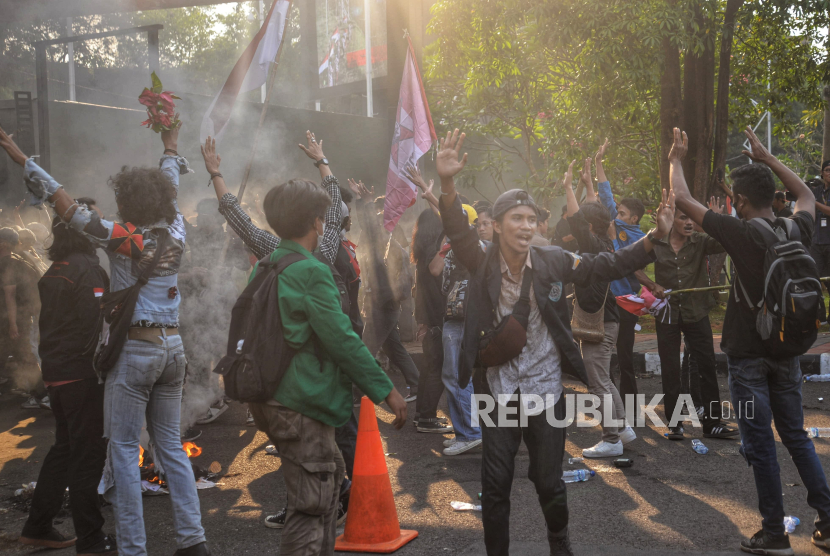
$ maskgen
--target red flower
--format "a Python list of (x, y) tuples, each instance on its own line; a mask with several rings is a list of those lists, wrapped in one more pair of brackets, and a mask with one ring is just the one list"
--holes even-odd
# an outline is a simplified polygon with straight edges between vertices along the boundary
[(178, 126), (180, 122), (175, 111), (175, 106), (174, 99), (180, 99), (176, 95), (169, 91), (163, 91), (161, 82), (154, 71), (151, 75), (152, 84), (152, 88), (145, 88), (139, 97), (140, 104), (147, 107), (148, 120), (143, 121), (141, 125), (152, 129), (157, 132), (166, 131), (170, 130)]

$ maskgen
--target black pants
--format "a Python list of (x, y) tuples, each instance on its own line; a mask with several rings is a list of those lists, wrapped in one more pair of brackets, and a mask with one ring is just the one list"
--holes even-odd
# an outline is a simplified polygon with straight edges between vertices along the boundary
[(692, 356), (685, 337), (684, 338), (684, 349), (681, 367), (681, 393), (686, 394), (690, 394), (696, 408), (705, 405), (701, 399), (700, 390), (700, 375), (696, 360)]
[(418, 388), (418, 398), (416, 402), (416, 413), (419, 418), (435, 418), (437, 414), (437, 407), (444, 388), (442, 378), (443, 356), (442, 327), (430, 327), (423, 339), (422, 345), (425, 366), (420, 372)]
[(105, 521), (101, 513), (97, 488), (101, 478), (106, 456), (106, 442), (103, 435), (104, 384), (98, 384), (97, 377), (48, 388), (52, 410), (56, 421), (56, 439), (41, 467), (28, 519), (23, 528), (22, 537), (39, 538), (51, 531), (53, 520), (61, 508), (67, 486), (70, 492), (72, 517), (77, 538), (76, 549), (80, 552), (99, 542), (105, 536), (101, 530)]
[(419, 378), (419, 372), (407, 350), (403, 345), (399, 334), (398, 323), (400, 308), (373, 308), (369, 311), (369, 318), (364, 329), (363, 340), (372, 355), (376, 355), (381, 346), (391, 361), (402, 373), (411, 393), (417, 393)]
[(681, 366), (680, 349), (681, 335), (685, 337), (688, 350), (698, 368), (700, 387), (700, 398), (705, 410), (701, 420), (705, 432), (721, 419), (720, 397), (717, 380), (712, 330), (708, 316), (696, 322), (684, 322), (680, 317), (678, 323), (667, 324), (657, 321), (656, 326), (658, 345), (658, 351), (660, 359), (665, 412), (667, 420), (671, 420), (678, 402), (678, 398), (681, 393)]
[(820, 278), (821, 277), (830, 276), (830, 245), (826, 244), (817, 244), (814, 242), (810, 249), (810, 253), (816, 263)]
[[(482, 503), (485, 543), (488, 556), (509, 556), (509, 537), (510, 497), (514, 475), (515, 457), (523, 439), (527, 447), (530, 459), (528, 477), (534, 484), (549, 532), (558, 532), (568, 526), (568, 513), (566, 489), (562, 477), (562, 465), (566, 434), (566, 428), (554, 428), (546, 421), (546, 412), (528, 418), (527, 427), (488, 427), (481, 421), (483, 444), (482, 471)], [(565, 415), (565, 399), (563, 394), (554, 409), (556, 418), (562, 420)], [(478, 393), (485, 393), (480, 386), (482, 380), (478, 380), (474, 390)], [(496, 411), (490, 414), (494, 424), (498, 423)], [(517, 401), (507, 404), (514, 407), (519, 405)], [(514, 414), (509, 419), (516, 419), (518, 415)]]
[(358, 422), (352, 409), (349, 421), (344, 425), (335, 429), (335, 441), (342, 454), (345, 463), (347, 476), (351, 480), (353, 477), (353, 469), (355, 456)]
[(617, 363), (619, 370), (619, 378), (617, 386), (620, 395), (624, 403), (627, 394), (637, 395), (638, 391), (633, 361), (633, 349), (635, 341), (635, 327), (638, 323), (639, 317), (625, 310), (619, 309), (620, 320), (616, 345), (617, 357)]

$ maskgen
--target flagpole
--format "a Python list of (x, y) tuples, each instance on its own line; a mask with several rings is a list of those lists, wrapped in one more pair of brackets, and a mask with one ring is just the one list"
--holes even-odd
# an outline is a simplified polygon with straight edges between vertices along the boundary
[(285, 32), (287, 28), (290, 15), (291, 5), (291, 0), (289, 0), (289, 5), (286, 11), (286, 15), (282, 37), (279, 48), (274, 61), (271, 67), (267, 85), (267, 92), (262, 107), (259, 122), (255, 134), (252, 148), (243, 176), (237, 196), (237, 198), (240, 203), (244, 194), (256, 152), (260, 135), (264, 122), (272, 93), (276, 75), (282, 50), (285, 43)]

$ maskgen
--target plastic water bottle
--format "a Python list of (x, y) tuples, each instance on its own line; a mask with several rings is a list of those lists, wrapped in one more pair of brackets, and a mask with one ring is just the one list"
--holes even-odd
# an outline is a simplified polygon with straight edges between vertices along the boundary
[(806, 428), (809, 438), (825, 438), (830, 437), (830, 428), (814, 427)]
[(800, 519), (794, 516), (785, 516), (784, 521), (784, 525), (787, 533), (790, 534), (794, 532), (796, 527), (800, 524)]
[(708, 453), (708, 448), (698, 439), (692, 439), (692, 447), (695, 452), (702, 455)]
[(584, 459), (583, 457), (574, 457), (568, 459), (568, 463), (572, 465), (574, 464), (581, 463), (585, 460)]
[(586, 481), (597, 473), (592, 470), (578, 469), (574, 470), (564, 471), (563, 476), (564, 482), (568, 483), (572, 483)]
[(803, 378), (805, 382), (830, 382), (830, 374), (815, 374), (811, 375), (807, 375)]

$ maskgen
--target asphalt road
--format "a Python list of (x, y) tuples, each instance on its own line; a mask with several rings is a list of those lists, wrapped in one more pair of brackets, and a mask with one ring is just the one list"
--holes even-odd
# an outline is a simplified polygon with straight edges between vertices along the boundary
[[(760, 527), (753, 477), (738, 450), (738, 441), (705, 440), (710, 452), (702, 457), (691, 450), (690, 439), (674, 443), (662, 437), (663, 430), (640, 428), (637, 440), (626, 447), (626, 455), (636, 461), (631, 469), (616, 469), (607, 459), (587, 462), (598, 474), (588, 482), (568, 485), (571, 537), (579, 555), (627, 556), (675, 554), (735, 554), (741, 539), (753, 535)], [(441, 454), (442, 435), (418, 434), (410, 424), (402, 431), (392, 430), (390, 414), (381, 406), (377, 411), (401, 527), (419, 531), (419, 537), (397, 553), (406, 556), (446, 554), (484, 555), (481, 514), (451, 510), (450, 501), (474, 501), (480, 489), (480, 451), (449, 458)], [(196, 443), (204, 449), (197, 461), (204, 467), (217, 460), (226, 474), (215, 489), (200, 491), (203, 522), (214, 555), (278, 554), (280, 532), (262, 526), (264, 516), (284, 505), (285, 494), (279, 458), (265, 453), (266, 436), (245, 425), (245, 408), (236, 404), (213, 424), (202, 427), (203, 435)], [(27, 515), (12, 505), (13, 491), (23, 483), (36, 480), (40, 464), (54, 438), (52, 415), (46, 411), (20, 409), (21, 399), (5, 392), (0, 398), (0, 555), (34, 554), (15, 543)], [(512, 500), (511, 533), (514, 555), (547, 555), (544, 524), (532, 483), (527, 479), (528, 457), (524, 448), (517, 458)], [(796, 554), (824, 554), (808, 542), (815, 513), (806, 503), (806, 492), (784, 447), (778, 444), (787, 513), (803, 520), (791, 538)], [(144, 498), (149, 555), (168, 555), (176, 551), (169, 497)], [(829, 426), (830, 384), (808, 383), (804, 385), (804, 402), (807, 426)], [(599, 440), (599, 429), (570, 428), (566, 452), (573, 457)], [(814, 442), (824, 465), (830, 464), (830, 440), (818, 439)], [(659, 377), (640, 381), (641, 391), (649, 396), (660, 391)], [(63, 517), (57, 528), (71, 534), (71, 519)], [(106, 507), (107, 531), (114, 531), (111, 507)], [(74, 549), (47, 552), (59, 556), (74, 554)], [(585, 391), (581, 385), (568, 383), (570, 392)], [(725, 379), (721, 379), (722, 398), (728, 400)]]

